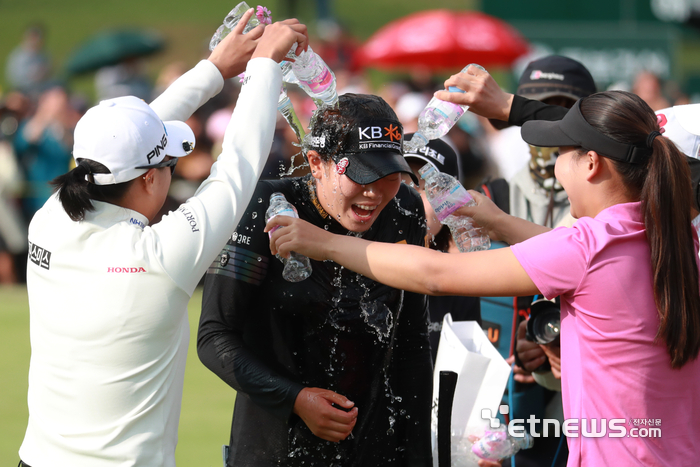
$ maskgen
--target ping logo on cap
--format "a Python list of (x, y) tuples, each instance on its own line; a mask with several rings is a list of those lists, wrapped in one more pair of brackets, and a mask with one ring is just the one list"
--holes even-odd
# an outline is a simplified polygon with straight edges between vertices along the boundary
[(156, 145), (154, 149), (149, 152), (146, 156), (149, 164), (154, 157), (156, 157), (160, 156), (161, 151), (163, 151), (167, 145), (167, 135), (163, 133), (163, 136), (160, 142), (160, 144)]

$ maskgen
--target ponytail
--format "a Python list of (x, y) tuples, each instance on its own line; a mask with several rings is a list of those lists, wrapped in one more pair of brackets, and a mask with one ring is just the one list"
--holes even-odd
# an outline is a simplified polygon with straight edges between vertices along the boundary
[(88, 159), (80, 159), (78, 165), (72, 170), (56, 178), (50, 182), (58, 194), (59, 200), (70, 219), (77, 222), (84, 220), (86, 212), (95, 210), (91, 200), (110, 202), (119, 201), (133, 180), (119, 184), (109, 185), (95, 185), (92, 174), (99, 173), (110, 173), (106, 166)]
[[(642, 189), (641, 198), (644, 209), (644, 221), (650, 245), (655, 299), (659, 312), (660, 323), (657, 335), (666, 342), (670, 355), (672, 368), (679, 368), (689, 361), (696, 358), (700, 349), (700, 295), (698, 283), (697, 253), (694, 246), (691, 223), (691, 212), (692, 188), (690, 182), (690, 172), (686, 159), (669, 139), (656, 137), (652, 144), (654, 151), (649, 164), (647, 176)], [(685, 180), (689, 183), (678, 182)]]
[(691, 220), (692, 194), (690, 172), (686, 159), (672, 141), (657, 134), (660, 130), (655, 114), (642, 99), (631, 93), (614, 91), (595, 94), (581, 101), (580, 108), (584, 117), (596, 130), (621, 143), (651, 147), (653, 152), (646, 160), (634, 164), (610, 159), (621, 177), (630, 197), (641, 200), (646, 233), (650, 247), (654, 297), (660, 322), (656, 337), (664, 340), (669, 351), (671, 367), (678, 369), (697, 357), (700, 350), (700, 288), (698, 282), (697, 254), (693, 240)]

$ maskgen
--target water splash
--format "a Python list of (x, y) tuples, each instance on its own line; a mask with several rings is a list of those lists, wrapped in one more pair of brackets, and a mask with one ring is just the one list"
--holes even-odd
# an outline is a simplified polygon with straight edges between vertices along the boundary
[[(399, 198), (395, 198), (391, 201), (396, 204), (396, 207), (399, 213), (405, 216), (410, 217), (418, 218), (419, 216), (417, 212), (413, 212), (401, 206)], [(420, 216), (421, 218), (424, 216)]]
[[(383, 303), (360, 301), (360, 305), (361, 311), (360, 315), (368, 326), (371, 328), (381, 343), (388, 343), (394, 323), (394, 316), (392, 310)], [(382, 316), (386, 317), (382, 320)]]
[[(280, 164), (279, 177), (281, 178), (290, 176), (297, 170), (309, 167), (309, 165), (305, 158), (303, 157), (301, 152), (298, 152), (291, 156), (290, 164), (289, 168), (285, 170), (284, 164)], [(297, 165), (294, 164), (297, 159), (297, 157), (301, 157), (302, 161)], [(299, 146), (299, 144), (293, 143), (294, 146)]]

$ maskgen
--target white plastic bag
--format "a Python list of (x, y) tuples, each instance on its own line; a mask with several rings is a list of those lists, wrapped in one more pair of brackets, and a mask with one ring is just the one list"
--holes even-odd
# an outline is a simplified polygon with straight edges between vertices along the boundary
[(439, 387), (439, 371), (452, 371), (458, 374), (452, 411), (452, 443), (462, 440), (466, 443), (467, 434), (483, 428), (489, 422), (482, 419), (482, 409), (490, 408), (492, 417), (496, 416), (510, 373), (511, 369), (476, 321), (461, 321), (453, 322), (451, 315), (447, 314), (444, 318), (434, 371), (433, 404), (431, 427), (434, 465), (437, 466), (437, 414)]

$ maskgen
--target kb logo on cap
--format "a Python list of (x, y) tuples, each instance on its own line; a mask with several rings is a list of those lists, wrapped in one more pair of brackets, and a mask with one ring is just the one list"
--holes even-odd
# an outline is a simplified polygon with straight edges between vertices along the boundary
[[(383, 137), (389, 137), (390, 141), (398, 141), (401, 139), (401, 135), (400, 128), (391, 124), (390, 123), (389, 127), (371, 126), (358, 128), (360, 142), (364, 139), (368, 139), (373, 140), (380, 139)], [(382, 129), (387, 132), (383, 134)]]

